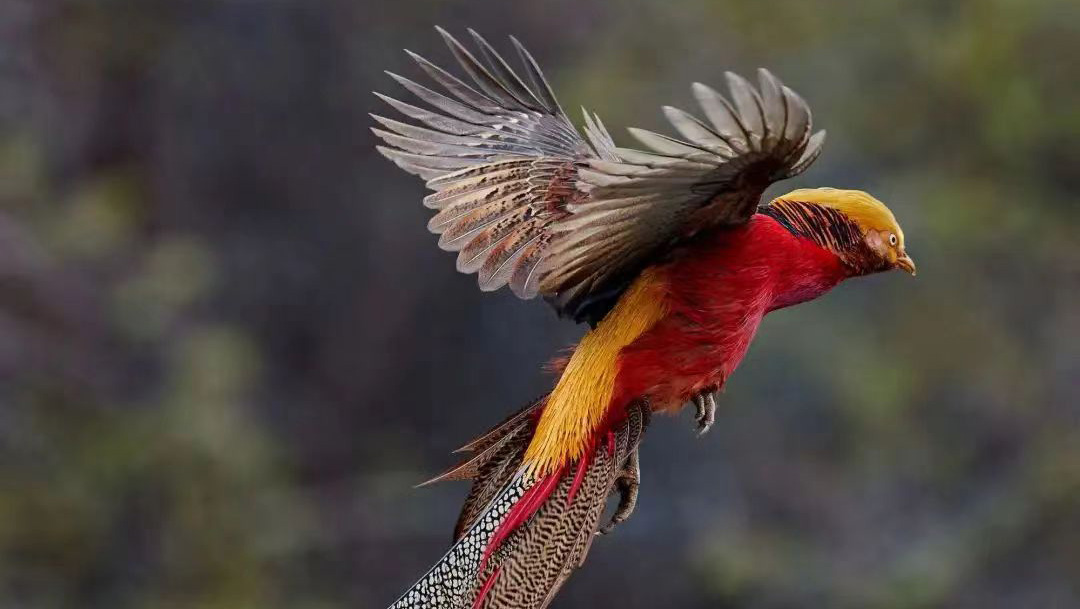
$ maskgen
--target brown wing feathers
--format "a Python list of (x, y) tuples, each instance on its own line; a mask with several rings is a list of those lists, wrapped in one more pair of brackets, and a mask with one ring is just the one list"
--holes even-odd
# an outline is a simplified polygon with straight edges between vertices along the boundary
[[(537, 267), (551, 238), (546, 228), (557, 218), (566, 214), (563, 201), (575, 193), (576, 170), (573, 162), (594, 153), (563, 112), (533, 58), (514, 40), (529, 84), (519, 77), (482, 37), (470, 30), (484, 63), (442, 29), (438, 30), (473, 84), (468, 84), (417, 55), (410, 54), (426, 73), (448, 93), (449, 97), (395, 74), (390, 76), (435, 110), (427, 110), (380, 95), (392, 107), (426, 126), (422, 127), (376, 116), (383, 128), (373, 131), (391, 147), (378, 147), (381, 152), (404, 169), (428, 179), (428, 186), (437, 192), (427, 197), (424, 204), (439, 211), (428, 224), (431, 231), (440, 235), (440, 248), (459, 252), (457, 270), (478, 275), (481, 290), (493, 290), (508, 284), (518, 296), (527, 298), (537, 294)], [(606, 136), (606, 132), (594, 132), (593, 138)]]
[(521, 78), (481, 36), (470, 30), (479, 58), (443, 30), (439, 30), (471, 84), (410, 52), (414, 60), (444, 92), (438, 92), (394, 73), (390, 75), (430, 110), (380, 95), (383, 100), (415, 123), (374, 116), (381, 126), (372, 131), (388, 145), (377, 149), (404, 169), (423, 177), (433, 192), (424, 203), (438, 212), (428, 225), (443, 249), (458, 252), (457, 269), (476, 274), (482, 290), (494, 290), (507, 285), (523, 299), (542, 294), (563, 314), (594, 323), (605, 314), (624, 288), (642, 269), (660, 259), (681, 240), (703, 230), (745, 222), (756, 212), (761, 194), (770, 183), (801, 173), (819, 154), (825, 132), (811, 133), (811, 113), (805, 102), (766, 70), (759, 70), (759, 88), (733, 73), (726, 74), (731, 100), (699, 82), (691, 88), (705, 115), (705, 121), (675, 107), (664, 107), (664, 114), (684, 140), (636, 128), (629, 131), (647, 150), (617, 147), (597, 116), (585, 112), (584, 138), (569, 121), (532, 56), (512, 38), (523, 67)]

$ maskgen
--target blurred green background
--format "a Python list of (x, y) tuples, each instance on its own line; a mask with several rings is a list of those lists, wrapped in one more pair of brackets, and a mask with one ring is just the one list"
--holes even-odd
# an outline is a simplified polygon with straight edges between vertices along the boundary
[(904, 226), (919, 278), (890, 274), (852, 282), (819, 301), (772, 315), (724, 396), (716, 428), (699, 442), (689, 417), (655, 421), (643, 448), (644, 488), (636, 515), (613, 536), (600, 541), (554, 607), (796, 608), (1079, 607), (1080, 587), (1080, 6), (1075, 0), (625, 1), (482, 2), (326, 0), (5, 0), (0, 5), (0, 606), (7, 608), (383, 608), (444, 551), (465, 487), (459, 483), (417, 490), (410, 486), (453, 461), (447, 453), (548, 387), (542, 363), (581, 334), (538, 303), (479, 292), (426, 232), (421, 185), (374, 153), (368, 111), (388, 112), (369, 92), (401, 93), (382, 69), (418, 76), (401, 47), (449, 64), (433, 24), (461, 34), (470, 25), (501, 46), (514, 33), (537, 55), (566, 107), (596, 109), (623, 144), (625, 125), (662, 129), (661, 103), (693, 108), (689, 82), (723, 83), (722, 72), (767, 66), (809, 101), (830, 142), (810, 172), (770, 194), (807, 184), (864, 188), (890, 204)]

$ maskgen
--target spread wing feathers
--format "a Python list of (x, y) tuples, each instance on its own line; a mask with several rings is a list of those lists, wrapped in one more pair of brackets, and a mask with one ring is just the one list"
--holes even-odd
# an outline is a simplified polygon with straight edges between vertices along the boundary
[(551, 226), (557, 236), (542, 267), (541, 292), (558, 294), (554, 304), (560, 309), (573, 311), (586, 305), (590, 297), (606, 285), (632, 277), (660, 251), (706, 227), (742, 224), (756, 212), (762, 192), (773, 182), (799, 174), (819, 155), (824, 139), (824, 130), (811, 135), (811, 111), (804, 100), (766, 70), (760, 69), (758, 90), (737, 74), (726, 73), (732, 101), (706, 85), (695, 83), (691, 89), (705, 114), (707, 122), (675, 107), (663, 107), (664, 114), (684, 140), (640, 129), (629, 131), (648, 151), (614, 148), (612, 157), (593, 158), (580, 170), (578, 187), (589, 196), (567, 204), (569, 214)]
[(405, 170), (423, 177), (435, 192), (424, 199), (427, 206), (438, 210), (428, 228), (440, 236), (440, 248), (458, 252), (457, 269), (465, 273), (477, 273), (481, 290), (490, 291), (508, 284), (518, 297), (529, 298), (537, 293), (538, 279), (537, 268), (551, 240), (550, 223), (566, 214), (565, 201), (576, 194), (577, 169), (574, 163), (589, 158), (617, 160), (611, 138), (598, 119), (586, 116), (588, 141), (578, 133), (558, 103), (534, 59), (516, 39), (511, 38), (524, 66), (522, 79), (479, 34), (471, 30), (479, 58), (441, 28), (437, 29), (471, 81), (471, 85), (414, 53), (409, 54), (446, 93), (440, 93), (394, 73), (389, 75), (431, 109), (426, 109), (379, 94), (380, 98), (414, 122), (408, 123), (374, 115), (381, 127), (372, 131), (388, 145), (377, 149)]
[(478, 275), (479, 286), (487, 292), (508, 285), (518, 297), (530, 298), (541, 292), (561, 313), (593, 323), (602, 317), (637, 273), (684, 239), (706, 228), (743, 223), (755, 212), (762, 192), (772, 182), (801, 173), (819, 154), (825, 132), (811, 133), (811, 112), (804, 101), (767, 71), (759, 70), (759, 88), (728, 72), (730, 100), (705, 85), (695, 84), (692, 89), (705, 115), (705, 121), (670, 106), (663, 112), (684, 140), (636, 128), (629, 131), (647, 150), (618, 148), (599, 118), (585, 111), (584, 136), (569, 121), (532, 56), (512, 37), (522, 64), (521, 76), (481, 37), (470, 29), (476, 50), (475, 54), (443, 30), (438, 29), (470, 82), (461, 79), (417, 55), (409, 53), (442, 92), (395, 74), (389, 74), (419, 100), (419, 106), (378, 95), (409, 121), (376, 116), (375, 134), (387, 144), (377, 149), (405, 170), (423, 177), (433, 191), (424, 203), (437, 211), (429, 225), (443, 249), (458, 252), (457, 269)]

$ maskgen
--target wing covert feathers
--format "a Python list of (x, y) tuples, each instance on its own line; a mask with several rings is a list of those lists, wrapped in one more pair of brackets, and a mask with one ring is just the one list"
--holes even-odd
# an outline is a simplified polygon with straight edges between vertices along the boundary
[(533, 56), (515, 39), (511, 38), (522, 67), (517, 71), (481, 36), (469, 29), (475, 50), (471, 50), (439, 27), (440, 33), (465, 76), (458, 77), (413, 53), (408, 53), (434, 84), (430, 87), (390, 72), (390, 76), (417, 99), (415, 104), (376, 94), (407, 120), (372, 115), (379, 125), (372, 130), (385, 144), (376, 149), (403, 169), (420, 176), (434, 192), (423, 203), (438, 212), (428, 225), (444, 250), (458, 252), (457, 270), (477, 274), (480, 288), (488, 292), (507, 285), (522, 299), (543, 294), (561, 314), (592, 323), (603, 317), (626, 285), (644, 268), (662, 258), (681, 241), (703, 230), (745, 222), (756, 211), (762, 191), (772, 182), (802, 173), (820, 152), (825, 132), (812, 133), (811, 113), (805, 101), (766, 70), (759, 70), (757, 88), (736, 74), (726, 74), (730, 97), (698, 82), (691, 89), (704, 114), (704, 119), (670, 106), (662, 110), (680, 138), (634, 128), (629, 132), (645, 149), (618, 148), (599, 117), (584, 111), (584, 137), (568, 119)]

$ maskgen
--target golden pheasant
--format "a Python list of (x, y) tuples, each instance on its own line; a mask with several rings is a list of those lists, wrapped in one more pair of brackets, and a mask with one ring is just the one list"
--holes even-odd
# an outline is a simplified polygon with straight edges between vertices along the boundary
[[(739, 364), (766, 313), (818, 297), (845, 279), (897, 268), (915, 274), (899, 224), (885, 205), (864, 191), (824, 188), (795, 190), (764, 205), (760, 198), (771, 183), (802, 173), (820, 154), (825, 132), (812, 132), (811, 112), (802, 98), (762, 68), (756, 88), (736, 74), (726, 73), (731, 100), (704, 84), (691, 87), (706, 120), (669, 106), (662, 109), (682, 139), (638, 129), (629, 131), (647, 150), (617, 147), (598, 117), (585, 113), (583, 135), (571, 124), (531, 55), (512, 38), (523, 65), (524, 79), (481, 37), (472, 31), (476, 54), (439, 29), (470, 83), (410, 53), (444, 93), (390, 73), (422, 106), (379, 95), (408, 121), (378, 117), (374, 133), (388, 145), (378, 150), (402, 168), (423, 178), (432, 191), (423, 202), (437, 212), (428, 224), (443, 249), (458, 252), (457, 269), (478, 275), (480, 289), (490, 291), (507, 285), (521, 299), (542, 295), (559, 313), (591, 327), (560, 368), (553, 390), (462, 449), (473, 457), (434, 480), (473, 479), (472, 487), (456, 527), (454, 545), (428, 573), (392, 605), (392, 609), (533, 609), (547, 606), (570, 573), (581, 565), (596, 533), (623, 521), (633, 509), (638, 489), (638, 444), (652, 412), (673, 412), (693, 402), (701, 433), (714, 423), (715, 395)], [(608, 526), (599, 527), (607, 497), (617, 491), (620, 503)]]

